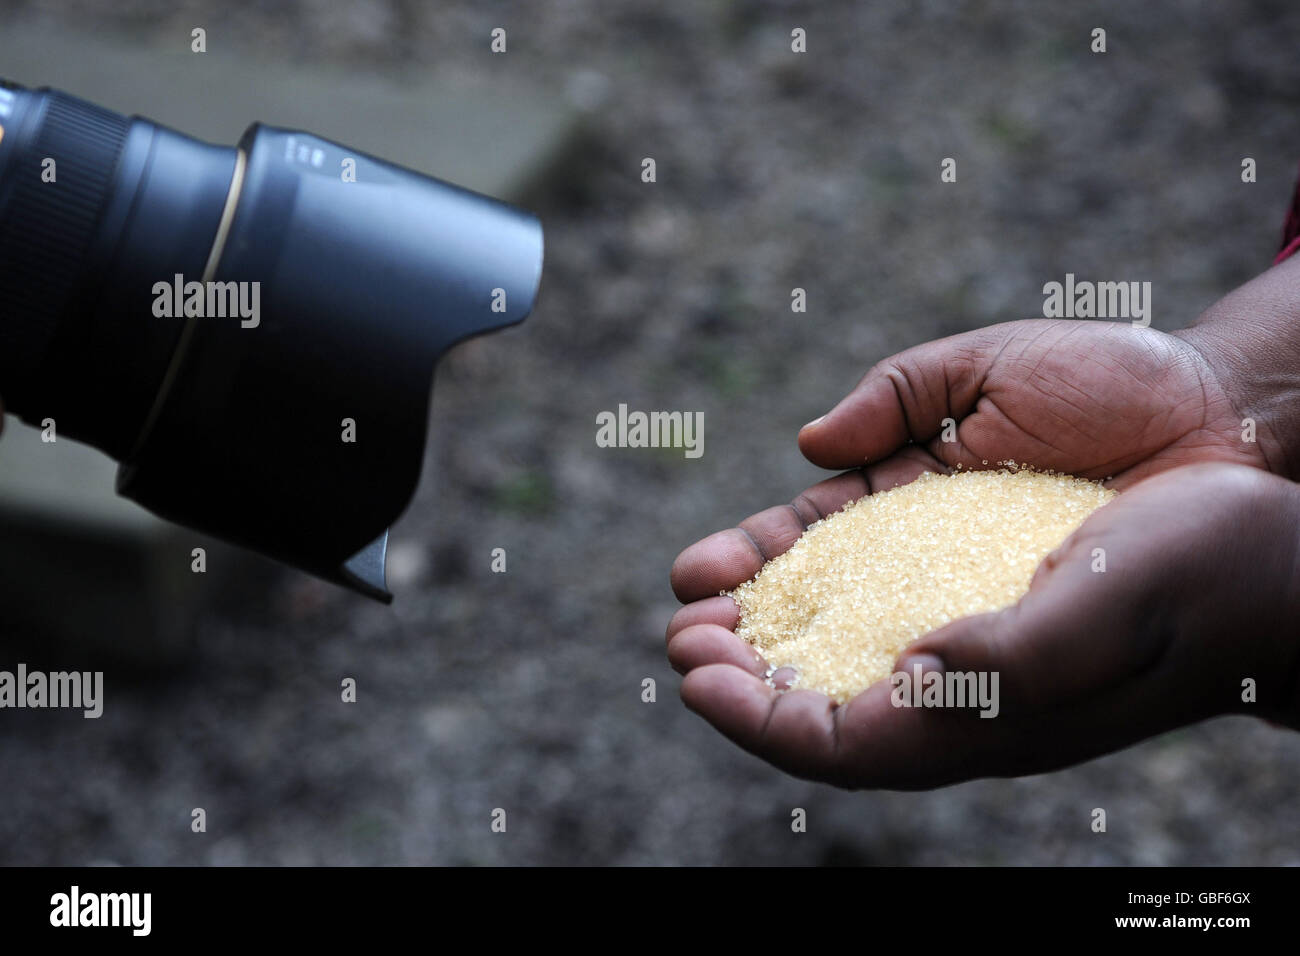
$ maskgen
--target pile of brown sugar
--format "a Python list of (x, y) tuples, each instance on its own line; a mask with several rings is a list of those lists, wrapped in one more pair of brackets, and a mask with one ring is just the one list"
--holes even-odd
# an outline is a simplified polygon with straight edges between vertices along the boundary
[(1027, 590), (1037, 565), (1114, 493), (1096, 482), (1022, 468), (923, 475), (914, 482), (849, 503), (842, 510), (813, 524), (788, 551), (767, 563), (754, 578), (729, 593), (741, 608), (737, 634), (755, 646), (772, 668), (793, 667), (797, 673), (794, 686), (818, 690), (842, 703), (890, 674), (898, 654), (915, 639), (957, 618), (1014, 605)]

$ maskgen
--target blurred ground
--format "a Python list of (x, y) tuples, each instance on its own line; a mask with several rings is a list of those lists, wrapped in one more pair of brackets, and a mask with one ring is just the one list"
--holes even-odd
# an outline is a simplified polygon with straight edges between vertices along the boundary
[[(523, 328), (463, 347), (441, 367), (425, 481), (394, 538), (391, 609), (277, 569), (252, 599), (230, 595), (171, 674), (108, 673), (105, 717), (6, 711), (0, 725), (0, 861), (11, 863), (984, 863), (1279, 864), (1300, 862), (1300, 737), (1240, 718), (1190, 729), (1066, 772), (1015, 781), (983, 781), (926, 794), (849, 794), (791, 779), (740, 752), (680, 706), (661, 643), (673, 607), (666, 569), (682, 545), (795, 493), (818, 476), (792, 443), (798, 425), (826, 410), (874, 360), (933, 336), (1040, 312), (1042, 283), (1065, 275), (1153, 281), (1156, 326), (1173, 329), (1270, 262), (1300, 147), (1300, 62), (1295, 55), (1300, 10), (1289, 4), (820, 3), (730, 2), (638, 4), (577, 0), (544, 4), (372, 2), (87, 3), (2, 4), (59, 26), (187, 38), (191, 27), (270, 58), (338, 60), (363, 73), (435, 63), (466, 71), (509, 71), (592, 107), (586, 144), (533, 202), (548, 230), (541, 307)], [(623, 404), (705, 412), (705, 456), (596, 448), (595, 414)], [(508, 28), (509, 54), (486, 53), (492, 27)], [(940, 185), (939, 160), (958, 159), (958, 184)], [(358, 679), (359, 702), (339, 704), (341, 677)], [(808, 30), (808, 55), (789, 53), (791, 27)], [(1108, 54), (1087, 51), (1092, 27), (1108, 29)], [(789, 312), (791, 287), (808, 289), (808, 314)], [(1259, 183), (1240, 183), (1241, 157), (1258, 160)], [(808, 809), (808, 833), (790, 833), (790, 808)], [(1091, 808), (1107, 808), (1109, 833), (1089, 832)], [(190, 808), (207, 809), (208, 833), (190, 833)], [(494, 547), (508, 550), (507, 574), (488, 571)], [(658, 183), (639, 182), (644, 156), (657, 159)], [(642, 678), (658, 680), (658, 703), (640, 702)], [(506, 835), (488, 829), (494, 807), (509, 812)]]

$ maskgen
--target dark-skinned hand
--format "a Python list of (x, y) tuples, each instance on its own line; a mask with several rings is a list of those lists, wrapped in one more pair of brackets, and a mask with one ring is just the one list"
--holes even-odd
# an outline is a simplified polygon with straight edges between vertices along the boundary
[[(747, 749), (793, 773), (850, 787), (926, 788), (980, 776), (1031, 773), (1066, 765), (1215, 714), (1244, 711), (1295, 725), (1300, 641), (1295, 624), (1300, 490), (1278, 475), (1293, 476), (1300, 415), (1295, 369), (1300, 358), (1300, 261), (1274, 268), (1213, 306), (1194, 327), (1171, 335), (1126, 324), (1043, 320), (1008, 323), (919, 346), (878, 364), (832, 412), (801, 430), (799, 444), (806, 457), (824, 467), (853, 469), (686, 549), (673, 565), (672, 586), (685, 605), (668, 626), (670, 659), (685, 676), (681, 694), (689, 706)], [(861, 496), (957, 466), (980, 468), (1006, 459), (1106, 481), (1122, 494), (1092, 517), (1040, 567), (1028, 594), (1012, 609), (953, 622), (908, 647), (897, 669), (999, 671), (1002, 712), (992, 721), (964, 712), (893, 707), (884, 681), (840, 707), (815, 691), (774, 687), (761, 678), (767, 666), (735, 633), (737, 607), (718, 593), (740, 584), (793, 544), (807, 525)], [(1096, 547), (1107, 550), (1107, 572), (1092, 571)], [(1256, 704), (1242, 701), (1245, 680), (1255, 681)], [(1248, 417), (1256, 440), (1245, 440)]]

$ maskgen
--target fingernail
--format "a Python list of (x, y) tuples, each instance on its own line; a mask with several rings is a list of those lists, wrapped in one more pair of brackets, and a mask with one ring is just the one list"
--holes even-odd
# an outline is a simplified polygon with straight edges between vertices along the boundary
[(826, 415), (823, 415), (805, 424), (802, 428), (806, 429), (817, 425), (825, 419)]
[(936, 655), (929, 653), (914, 653), (900, 658), (898, 665), (899, 670), (905, 672), (910, 676), (918, 674), (922, 676), (928, 673), (936, 673), (943, 674), (945, 669), (944, 661)]
[(797, 670), (790, 666), (784, 666), (774, 669), (769, 668), (765, 676), (766, 681), (769, 685), (780, 691), (790, 690), (797, 677)]

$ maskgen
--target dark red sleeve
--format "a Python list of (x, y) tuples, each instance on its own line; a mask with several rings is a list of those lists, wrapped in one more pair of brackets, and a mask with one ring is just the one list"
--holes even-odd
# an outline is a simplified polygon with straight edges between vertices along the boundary
[(1281, 248), (1274, 261), (1274, 266), (1293, 255), (1300, 247), (1300, 183), (1298, 183), (1292, 197), (1291, 203), (1286, 217)]

